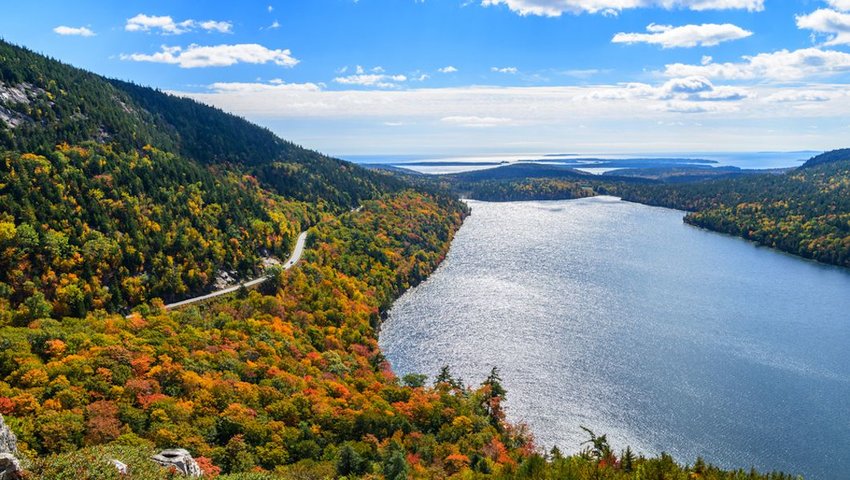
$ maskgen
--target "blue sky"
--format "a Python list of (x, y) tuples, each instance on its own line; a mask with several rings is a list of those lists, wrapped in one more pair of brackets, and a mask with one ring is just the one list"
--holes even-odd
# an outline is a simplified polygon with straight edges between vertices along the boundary
[(740, 150), (820, 150), (846, 145), (850, 126), (850, 0), (329, 0), (254, 2), (64, 1), (15, 2), (4, 7), (0, 31), (9, 40), (83, 68), (199, 99), (249, 118), (298, 143), (334, 154), (467, 153), (574, 151), (587, 153)]

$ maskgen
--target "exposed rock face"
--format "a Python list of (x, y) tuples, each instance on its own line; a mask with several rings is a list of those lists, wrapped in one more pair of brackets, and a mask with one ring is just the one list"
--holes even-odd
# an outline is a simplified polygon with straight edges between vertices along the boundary
[(17, 480), (22, 478), (23, 470), (17, 458), (13, 455), (9, 453), (0, 453), (0, 480)]
[(0, 415), (0, 454), (4, 453), (13, 455), (17, 455), (17, 438), (11, 430), (5, 423), (2, 415)]
[(16, 457), (17, 453), (17, 438), (8, 426), (6, 425), (2, 415), (0, 415), (0, 480), (15, 480), (22, 478), (23, 470), (18, 459)]
[(111, 459), (110, 462), (116, 468), (120, 475), (129, 475), (129, 466), (124, 463), (116, 459)]
[(152, 460), (164, 467), (173, 467), (177, 472), (190, 477), (198, 477), (202, 476), (202, 472), (199, 466), (188, 451), (184, 449), (167, 449), (152, 457)]

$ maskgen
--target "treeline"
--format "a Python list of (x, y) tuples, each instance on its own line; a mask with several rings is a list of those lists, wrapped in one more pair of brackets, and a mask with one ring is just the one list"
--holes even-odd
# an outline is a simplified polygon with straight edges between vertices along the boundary
[(487, 180), (478, 182), (460, 183), (456, 184), (455, 189), (462, 196), (467, 198), (485, 201), (522, 201), (571, 199), (584, 198), (601, 194), (605, 194), (607, 190), (604, 186), (584, 181), (579, 182), (560, 179), (545, 179), (533, 178), (529, 179), (507, 181)]

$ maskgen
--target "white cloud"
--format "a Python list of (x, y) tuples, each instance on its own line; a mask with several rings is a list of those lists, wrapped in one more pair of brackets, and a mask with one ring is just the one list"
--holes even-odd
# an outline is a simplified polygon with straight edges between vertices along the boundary
[(276, 29), (280, 28), (281, 25), (280, 25), (279, 21), (276, 20), (272, 22), (273, 23), (266, 28), (270, 29)]
[(514, 74), (518, 73), (518, 69), (515, 67), (491, 67), (491, 72), (510, 74)]
[(220, 33), (232, 33), (232, 25), (230, 22), (222, 21), (217, 21), (209, 20), (198, 23), (201, 28), (207, 31), (216, 31)]
[(713, 24), (687, 25), (676, 27), (668, 25), (661, 25), (651, 24), (646, 28), (648, 33), (617, 33), (612, 39), (612, 43), (643, 43), (656, 44), (665, 48), (707, 46), (714, 46), (723, 42), (745, 38), (751, 36), (752, 32), (743, 29), (735, 25), (728, 24)]
[(459, 71), (456, 67), (450, 65), (445, 67), (438, 69), (438, 72), (446, 74), (455, 73)]
[(665, 74), (671, 77), (701, 76), (711, 78), (739, 80), (793, 81), (812, 77), (827, 76), (850, 72), (850, 54), (838, 51), (815, 48), (808, 48), (793, 51), (783, 50), (770, 53), (763, 53), (753, 56), (744, 56), (742, 62), (715, 63), (710, 62), (697, 65), (677, 63), (666, 65)]
[[(746, 150), (824, 148), (846, 144), (847, 114), (850, 109), (850, 96), (844, 83), (795, 86), (767, 84), (733, 87), (712, 79), (712, 89), (696, 87), (699, 92), (671, 94), (667, 80), (656, 84), (640, 83), (546, 87), (482, 87), (368, 89), (354, 88), (330, 89), (320, 84), (216, 84), (204, 93), (178, 93), (244, 116), (278, 131), (287, 138), (323, 151), (357, 153), (429, 151), (465, 151), (479, 154), (482, 150), (559, 151), (567, 146), (575, 151), (708, 151), (722, 149)], [(814, 138), (799, 132), (800, 121), (821, 126), (822, 136)], [(417, 125), (402, 136), (391, 125)], [(674, 129), (668, 126), (678, 122), (691, 126), (691, 130)], [(472, 128), (473, 124), (496, 125), (490, 128)]]
[[(825, 45), (845, 45), (850, 44), (850, 14), (846, 13), (842, 13), (831, 9), (819, 9), (809, 14), (797, 16), (796, 21), (798, 28), (811, 30), (816, 33), (826, 35), (828, 38)], [(850, 4), (850, 0), (846, 3)]]
[(62, 25), (54, 28), (53, 31), (59, 35), (68, 36), (80, 36), (87, 37), (96, 36), (95, 32), (90, 29), (86, 27), (71, 27)]
[(850, 0), (827, 0), (827, 2), (830, 6), (839, 10), (846, 11), (850, 11)]
[(510, 125), (514, 123), (512, 119), (501, 117), (490, 117), (468, 116), (449, 116), (441, 118), (441, 122), (463, 127), (472, 128), (487, 128)]
[(681, 8), (698, 11), (709, 10), (717, 10), (740, 9), (751, 11), (760, 11), (764, 9), (764, 0), (481, 0), (482, 6), (505, 5), (511, 10), (521, 15), (533, 15), (554, 17), (567, 13), (577, 14), (582, 13), (600, 13), (608, 15), (615, 15), (623, 10), (648, 7), (659, 7), (667, 9)]
[(806, 90), (787, 90), (772, 94), (764, 98), (764, 101), (774, 103), (801, 103), (824, 102), (830, 101), (835, 95), (828, 91)]
[[(674, 100), (678, 110), (682, 112), (683, 106), (694, 104), (690, 110), (696, 111), (695, 103), (710, 102), (732, 102), (747, 99), (751, 95), (746, 89), (728, 86), (716, 86), (707, 78), (696, 76), (670, 79), (661, 86), (658, 92), (658, 98), (663, 99)], [(710, 107), (703, 107), (703, 111), (709, 111)]]
[(610, 70), (594, 69), (573, 69), (564, 71), (558, 73), (565, 76), (577, 78), (581, 79), (585, 79), (601, 74), (610, 72)]
[(267, 10), (270, 14), (274, 9), (272, 5), (269, 5), (267, 6)]
[(220, 93), (227, 94), (271, 93), (280, 92), (317, 92), (321, 90), (321, 85), (312, 83), (296, 84), (289, 84), (284, 82), (280, 79), (273, 79), (267, 84), (263, 83), (223, 82), (219, 82), (209, 85), (210, 90)]
[(177, 22), (170, 16), (150, 16), (142, 13), (128, 19), (125, 25), (125, 30), (132, 32), (155, 32), (168, 35), (178, 35), (192, 31), (199, 28), (209, 32), (232, 33), (232, 23), (224, 21), (216, 21), (212, 20), (200, 21), (189, 19), (183, 21)]
[(719, 103), (703, 103), (683, 101), (672, 101), (663, 105), (655, 107), (656, 109), (667, 112), (685, 114), (714, 113), (724, 113), (735, 112), (740, 108), (736, 105)]
[(240, 63), (262, 64), (271, 63), (286, 67), (292, 67), (300, 62), (292, 56), (290, 50), (270, 49), (258, 44), (243, 44), (208, 46), (202, 46), (193, 44), (185, 48), (177, 46), (171, 47), (163, 45), (160, 52), (149, 54), (134, 53), (121, 55), (122, 60), (128, 60), (144, 62), (175, 64), (183, 68), (216, 67), (228, 66)]
[(400, 82), (405, 82), (409, 79), (404, 75), (389, 75), (381, 73), (376, 73), (366, 74), (362, 67), (358, 66), (356, 70), (357, 74), (334, 78), (334, 82), (344, 85), (384, 88), (397, 88)]
[(702, 92), (710, 91), (713, 89), (713, 85), (707, 78), (696, 76), (692, 76), (690, 77), (672, 79), (666, 82), (662, 88), (666, 91), (672, 94), (692, 94)]
[[(385, 116), (387, 122), (398, 122), (413, 116), (434, 117), (441, 122), (464, 126), (493, 126), (534, 122), (543, 123), (557, 121), (565, 116), (644, 115), (648, 110), (659, 111), (675, 104), (678, 111), (697, 111), (697, 104), (720, 103), (735, 104), (752, 99), (757, 95), (748, 89), (728, 86), (717, 86), (703, 77), (672, 79), (656, 86), (644, 83), (559, 87), (477, 87), (405, 89), (391, 89), (399, 85), (393, 81), (370, 78), (370, 73), (337, 78), (335, 82), (342, 85), (379, 87), (385, 82), (384, 89), (350, 90), (326, 90), (317, 84), (275, 84), (274, 79), (268, 83), (216, 83), (210, 86), (212, 93), (187, 95), (243, 114), (299, 117), (350, 116), (358, 117)], [(717, 107), (703, 106), (701, 112), (728, 111), (731, 107)]]

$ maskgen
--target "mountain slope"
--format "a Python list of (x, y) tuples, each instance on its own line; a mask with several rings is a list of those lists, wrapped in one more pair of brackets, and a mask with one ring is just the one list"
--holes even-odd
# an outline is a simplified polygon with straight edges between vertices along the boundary
[(299, 230), (317, 221), (322, 212), (342, 212), (404, 186), (400, 180), (301, 148), (246, 120), (196, 102), (125, 82), (105, 79), (0, 40), (0, 307), (10, 322), (25, 323), (40, 316), (82, 315), (91, 309), (122, 310), (158, 297), (170, 301), (212, 289), (217, 279), (227, 271), (241, 278), (258, 275), (263, 255), (285, 257)]
[(303, 148), (279, 138), (269, 131), (236, 116), (197, 102), (126, 82), (108, 79), (43, 56), (0, 40), (0, 148), (20, 152), (47, 153), (60, 143), (76, 144), (88, 140), (110, 145), (116, 150), (128, 152), (150, 145), (206, 166), (221, 165), (254, 175), (267, 187), (290, 199), (315, 202), (321, 199), (341, 211), (355, 207), (362, 201), (402, 187), (397, 180)]

